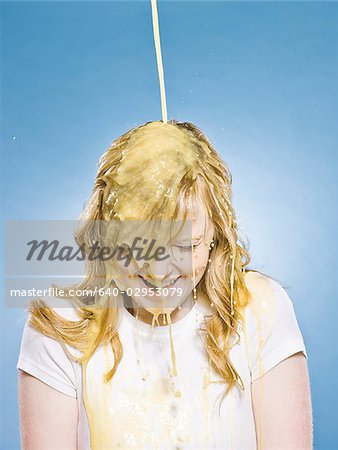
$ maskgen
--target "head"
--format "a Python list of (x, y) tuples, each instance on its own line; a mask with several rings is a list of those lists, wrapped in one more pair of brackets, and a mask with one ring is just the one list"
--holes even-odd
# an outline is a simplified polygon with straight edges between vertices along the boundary
[[(194, 288), (197, 292), (204, 278), (212, 254), (216, 257), (213, 267), (218, 267), (224, 279), (229, 278), (230, 272), (242, 271), (246, 254), (238, 245), (237, 226), (231, 202), (231, 173), (206, 137), (197, 127), (190, 123), (171, 120), (167, 123), (160, 121), (150, 122), (130, 130), (117, 139), (100, 159), (98, 172), (92, 196), (82, 216), (84, 219), (118, 222), (126, 229), (133, 223), (147, 225), (150, 230), (154, 223), (182, 225), (183, 231), (173, 236), (172, 231), (166, 233), (167, 241), (163, 242), (170, 255), (175, 255), (180, 247), (186, 247), (190, 242), (191, 252), (182, 248), (183, 260), (177, 261), (173, 257), (163, 261), (153, 258), (140, 264), (131, 264), (127, 267), (115, 260), (108, 269), (108, 263), (100, 267), (99, 273), (115, 274), (114, 282), (121, 288), (143, 288), (147, 286), (144, 280), (161, 289), (178, 278), (176, 286), (184, 288), (184, 295), (175, 300), (166, 298), (166, 308), (176, 308)], [(127, 251), (134, 237), (145, 237), (137, 232), (137, 225), (128, 235), (128, 242), (105, 240), (106, 245), (123, 244)], [(163, 297), (157, 297), (157, 305), (147, 297), (142, 298), (148, 308), (158, 306)], [(216, 284), (214, 271), (208, 276), (210, 283), (202, 283), (204, 289), (210, 284)], [(182, 237), (189, 227), (191, 235), (183, 242)], [(80, 233), (77, 241), (86, 241), (85, 235)], [(233, 303), (226, 306), (230, 314)]]
[[(188, 122), (179, 122), (172, 119), (167, 124), (161, 121), (149, 122), (128, 131), (114, 141), (110, 147), (101, 157), (93, 191), (80, 219), (85, 221), (76, 236), (78, 244), (88, 248), (94, 238), (109, 245), (116, 244), (127, 252), (134, 237), (157, 236), (156, 245), (165, 249), (170, 258), (163, 261), (155, 258), (138, 261), (134, 259), (127, 268), (120, 262), (95, 260), (89, 263), (87, 277), (81, 287), (91, 289), (114, 285), (121, 288), (147, 288), (146, 294), (133, 299), (142, 307), (154, 312), (160, 308), (164, 311), (176, 309), (192, 293), (194, 297), (207, 299), (212, 312), (205, 329), (205, 342), (209, 360), (215, 369), (229, 385), (226, 394), (240, 379), (228, 356), (240, 316), (240, 308), (246, 305), (251, 296), (244, 282), (244, 268), (250, 261), (250, 257), (238, 234), (235, 213), (232, 206), (231, 173), (210, 142), (200, 129)], [(116, 320), (114, 308), (110, 308), (97, 319), (99, 312), (86, 308), (86, 318), (93, 318), (94, 328), (99, 331), (95, 341), (95, 346), (103, 339), (110, 339), (116, 358), (115, 366), (106, 377), (111, 379), (122, 356), (118, 333), (110, 335)], [(182, 296), (153, 298), (149, 293), (152, 286), (163, 288), (169, 283), (182, 290)], [(132, 230), (129, 234), (114, 233), (110, 235), (106, 230), (97, 232), (93, 229), (91, 222), (123, 224), (122, 229)], [(114, 299), (97, 297), (92, 304), (96, 305), (106, 301), (110, 304)], [(148, 243), (142, 246), (146, 253)], [(140, 223), (143, 233), (138, 233)], [(160, 227), (152, 226), (160, 222)]]

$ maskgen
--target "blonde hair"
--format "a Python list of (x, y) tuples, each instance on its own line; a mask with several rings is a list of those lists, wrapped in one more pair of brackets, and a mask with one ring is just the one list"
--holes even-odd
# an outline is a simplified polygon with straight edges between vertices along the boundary
[[(251, 297), (244, 280), (245, 268), (250, 263), (250, 255), (239, 235), (235, 214), (232, 204), (232, 177), (228, 167), (222, 160), (211, 143), (198, 127), (189, 122), (180, 122), (172, 119), (164, 126), (163, 121), (149, 122), (129, 130), (117, 139), (100, 158), (98, 171), (91, 196), (79, 219), (84, 221), (75, 236), (78, 245), (88, 247), (97, 234), (92, 225), (93, 221), (110, 220), (121, 220), (138, 214), (137, 205), (144, 202), (143, 219), (165, 218), (176, 219), (180, 211), (180, 204), (185, 204), (189, 198), (200, 197), (215, 227), (214, 245), (210, 251), (210, 263), (196, 289), (197, 295), (201, 294), (213, 304), (213, 314), (206, 317), (204, 330), (205, 348), (210, 364), (227, 386), (223, 398), (235, 385), (244, 390), (244, 384), (228, 356), (238, 334), (238, 325), (241, 319), (240, 309), (247, 305)], [(72, 299), (79, 321), (70, 321), (60, 316), (42, 300), (33, 300), (29, 307), (31, 317), (30, 324), (40, 332), (60, 341), (70, 356), (85, 365), (101, 343), (110, 343), (114, 357), (112, 368), (103, 376), (106, 383), (112, 379), (123, 356), (123, 350), (118, 331), (118, 311), (115, 298), (110, 296)], [(115, 283), (107, 272), (104, 262), (97, 259), (88, 263), (85, 280), (75, 288), (82, 289), (104, 288)], [(152, 180), (142, 192), (137, 188), (142, 183), (146, 183), (147, 169), (152, 170), (165, 159), (168, 168), (174, 166), (161, 180), (161, 186)], [(82, 355), (77, 357), (69, 353), (64, 343), (80, 351)], [(156, 150), (157, 160), (142, 149), (148, 147)], [(131, 152), (137, 152), (138, 164), (127, 158)], [(164, 135), (163, 145), (157, 145), (154, 140)]]

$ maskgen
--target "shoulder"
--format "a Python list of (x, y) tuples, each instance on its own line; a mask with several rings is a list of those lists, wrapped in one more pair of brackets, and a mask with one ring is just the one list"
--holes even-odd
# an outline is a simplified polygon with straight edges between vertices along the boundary
[(45, 297), (35, 303), (33, 308), (29, 309), (25, 324), (24, 333), (28, 338), (31, 338), (45, 346), (52, 347), (63, 351), (70, 356), (70, 353), (76, 356), (80, 356), (80, 352), (72, 346), (63, 342), (62, 335), (66, 334), (66, 330), (76, 330), (76, 323), (80, 323), (80, 316), (77, 308), (71, 300), (57, 297)]
[(45, 297), (41, 300), (45, 306), (53, 310), (56, 314), (60, 316), (64, 319), (71, 321), (76, 321), (81, 320), (77, 312), (78, 308), (76, 307), (75, 303), (68, 299), (59, 297), (49, 296), (51, 297)]
[(307, 358), (307, 356), (303, 338), (298, 323), (292, 301), (284, 287), (276, 280), (264, 274), (257, 272), (248, 272), (245, 276), (246, 285), (251, 295), (251, 299), (248, 304), (241, 313), (244, 337), (252, 369), (253, 380), (282, 360), (301, 350)]
[(278, 325), (281, 327), (286, 326), (290, 320), (295, 320), (295, 313), (293, 303), (285, 288), (275, 279), (263, 273), (254, 271), (250, 271), (245, 274), (245, 283), (250, 293), (251, 297), (247, 305), (241, 310), (242, 316), (248, 327), (254, 328), (261, 327), (275, 327)]
[[(72, 346), (64, 343), (62, 341), (48, 335), (48, 318), (46, 328), (41, 324), (37, 327), (32, 324), (32, 314), (28, 314), (26, 320), (23, 331), (18, 359), (16, 367), (34, 376), (54, 388), (72, 397), (76, 397), (77, 386), (78, 382), (78, 363), (72, 358), (81, 356), (80, 352)], [(70, 301), (52, 298), (43, 299), (43, 304), (55, 312), (61, 320), (60, 324), (53, 323), (50, 327), (62, 329), (63, 324), (62, 320), (74, 321), (79, 319), (75, 309)]]
[(265, 293), (268, 291), (277, 287), (281, 287), (280, 283), (276, 280), (268, 275), (258, 271), (251, 270), (246, 272), (244, 276), (246, 285), (251, 292), (255, 295)]
[(256, 271), (250, 271), (245, 273), (245, 284), (251, 295), (251, 298), (248, 304), (245, 308), (245, 312), (250, 311), (254, 313), (266, 314), (271, 313), (279, 306), (291, 305), (291, 300), (283, 286), (275, 279), (263, 273)]

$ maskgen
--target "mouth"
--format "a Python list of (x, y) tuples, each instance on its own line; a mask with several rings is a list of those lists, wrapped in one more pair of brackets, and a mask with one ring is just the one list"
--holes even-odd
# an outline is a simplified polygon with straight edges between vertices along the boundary
[(160, 288), (160, 289), (173, 287), (175, 285), (179, 278), (181, 278), (180, 276), (178, 277), (166, 284), (161, 286), (156, 286), (151, 283), (144, 278), (140, 275), (139, 276), (142, 280), (144, 284), (148, 287), (158, 289), (156, 288)]

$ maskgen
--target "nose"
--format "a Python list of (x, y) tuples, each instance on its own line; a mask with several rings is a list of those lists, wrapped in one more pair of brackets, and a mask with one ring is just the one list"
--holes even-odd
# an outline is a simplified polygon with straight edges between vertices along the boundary
[(142, 276), (153, 284), (160, 287), (163, 280), (170, 279), (171, 274), (172, 270), (169, 263), (165, 261), (156, 261), (153, 257), (151, 260), (147, 261), (143, 264), (142, 271)]

